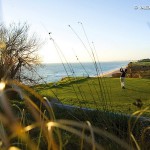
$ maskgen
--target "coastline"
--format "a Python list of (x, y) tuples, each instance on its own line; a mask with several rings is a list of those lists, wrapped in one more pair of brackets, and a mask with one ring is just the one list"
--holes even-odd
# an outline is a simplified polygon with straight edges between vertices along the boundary
[[(113, 73), (114, 74), (120, 73), (120, 68), (119, 68), (112, 70), (101, 74), (101, 75), (98, 76), (100, 77), (112, 77)], [(126, 68), (128, 66), (124, 66), (121, 68)]]
[(71, 63), (71, 68), (69, 68), (67, 64), (65, 66), (67, 70), (65, 70), (63, 65), (61, 63), (59, 64), (43, 64), (42, 67), (37, 67), (37, 71), (38, 75), (36, 75), (37, 78), (41, 77), (45, 80), (43, 81), (42, 79), (41, 83), (48, 82), (46, 83), (52, 82), (56, 82), (60, 80), (65, 77), (69, 76), (84, 77), (88, 77), (86, 76), (93, 77), (98, 77), (102, 76), (107, 77), (112, 77), (112, 74), (116, 72), (116, 71), (119, 72), (120, 67), (123, 67), (128, 65), (128, 62), (121, 61), (123, 62), (103, 62), (97, 67), (102, 67), (98, 69), (100, 70), (99, 71), (97, 75), (97, 73), (93, 64), (94, 63), (83, 63), (83, 65), (82, 65), (79, 63)]
[(112, 77), (112, 75), (116, 73), (120, 73), (120, 69), (116, 69), (102, 74), (101, 73), (100, 77)]

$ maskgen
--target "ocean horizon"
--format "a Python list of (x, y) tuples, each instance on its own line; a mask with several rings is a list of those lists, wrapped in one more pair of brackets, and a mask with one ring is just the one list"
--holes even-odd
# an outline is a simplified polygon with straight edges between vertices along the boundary
[(73, 63), (44, 63), (40, 65), (41, 66), (37, 68), (37, 78), (38, 76), (43, 79), (42, 80), (41, 83), (57, 82), (58, 81), (65, 77), (71, 76), (74, 77), (87, 77), (85, 76), (93, 77), (104, 74), (111, 71), (119, 69), (121, 67), (127, 66), (129, 62), (129, 61), (110, 61), (108, 62), (97, 62), (96, 64), (92, 62)]

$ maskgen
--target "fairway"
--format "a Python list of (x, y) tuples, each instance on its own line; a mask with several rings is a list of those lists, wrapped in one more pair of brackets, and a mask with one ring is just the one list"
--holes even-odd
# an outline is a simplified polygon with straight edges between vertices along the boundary
[(111, 111), (125, 113), (131, 114), (132, 113), (140, 109), (133, 105), (136, 99), (140, 99), (143, 103), (143, 107), (142, 108), (149, 106), (150, 100), (150, 80), (148, 79), (132, 78), (127, 78), (126, 81), (126, 89), (121, 89), (120, 84), (120, 79), (118, 78), (75, 78), (65, 78), (65, 80), (60, 81), (56, 83), (56, 87), (52, 86), (52, 82), (49, 86), (44, 85), (40, 85), (35, 87), (36, 91), (43, 96), (50, 97), (56, 97), (64, 104), (74, 105), (76, 106), (89, 108), (100, 109), (107, 109)]

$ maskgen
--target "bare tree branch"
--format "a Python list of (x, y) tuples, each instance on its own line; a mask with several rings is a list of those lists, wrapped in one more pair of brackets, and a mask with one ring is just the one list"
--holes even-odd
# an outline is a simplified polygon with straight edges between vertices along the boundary
[(24, 24), (18, 23), (19, 24), (12, 23), (8, 28), (6, 27), (2, 24), (0, 24), (0, 41), (1, 41), (5, 42), (6, 46), (5, 49), (1, 50), (0, 53), (0, 80), (5, 79), (16, 79), (20, 81), (24, 81), (35, 82), (35, 80), (33, 77), (33, 75), (30, 77), (28, 75), (24, 76), (22, 75), (23, 69), (25, 69), (30, 72), (33, 72), (28, 74), (33, 74), (34, 71), (36, 67), (36, 66), (40, 64), (39, 60), (40, 60), (38, 55), (37, 54), (40, 43), (38, 39), (35, 35), (35, 34), (29, 37), (29, 27), (25, 22)]

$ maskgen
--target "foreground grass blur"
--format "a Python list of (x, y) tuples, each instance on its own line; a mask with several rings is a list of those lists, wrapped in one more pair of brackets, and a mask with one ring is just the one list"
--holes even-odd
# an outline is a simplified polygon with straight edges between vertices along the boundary
[[(55, 90), (64, 90), (61, 94), (63, 93), (67, 96), (66, 92), (65, 94), (65, 88), (69, 88), (71, 84), (80, 84), (76, 87), (81, 87), (84, 86), (86, 90), (87, 90), (86, 83), (88, 80), (88, 85), (96, 85), (96, 78), (79, 79), (81, 80), (75, 79), (69, 80), (65, 79), (53, 86), (52, 84), (46, 88), (47, 85), (40, 85), (35, 87), (38, 93), (31, 88), (20, 83), (15, 81), (10, 81), (4, 82), (0, 92), (0, 99), (1, 103), (0, 112), (0, 118), (1, 122), (0, 127), (1, 143), (0, 145), (1, 149), (50, 149), (54, 150), (61, 149), (70, 149), (74, 150), (79, 149), (93, 150), (98, 149), (139, 149), (143, 147), (147, 149), (150, 147), (149, 142), (149, 121), (145, 120), (138, 119), (144, 112), (148, 112), (149, 108), (142, 109), (136, 112), (130, 117), (111, 113), (107, 110), (97, 109), (93, 111), (88, 111), (78, 108), (70, 111), (62, 107), (58, 107), (49, 103), (53, 99), (49, 98), (53, 95), (45, 95), (37, 94), (45, 90), (50, 91), (56, 93), (55, 98), (59, 96), (59, 91), (56, 92)], [(91, 106), (103, 104), (97, 100), (94, 105), (91, 102)], [(84, 91), (87, 93), (85, 98), (90, 99), (90, 95), (89, 91)], [(78, 94), (81, 98), (82, 90), (79, 88), (80, 90)], [(48, 96), (49, 101), (45, 101), (44, 96)], [(109, 82), (109, 85), (115, 84), (116, 86), (116, 82)], [(91, 89), (93, 93), (95, 88), (97, 92), (98, 87)], [(106, 79), (105, 82), (106, 82), (111, 79)], [(73, 94), (70, 88), (69, 92)], [(92, 99), (96, 101), (96, 97)], [(126, 92), (121, 90), (120, 90), (120, 92)], [(107, 86), (107, 83), (103, 84)], [(78, 99), (82, 102), (82, 99)], [(138, 117), (133, 117), (136, 115)]]

